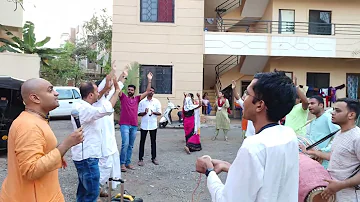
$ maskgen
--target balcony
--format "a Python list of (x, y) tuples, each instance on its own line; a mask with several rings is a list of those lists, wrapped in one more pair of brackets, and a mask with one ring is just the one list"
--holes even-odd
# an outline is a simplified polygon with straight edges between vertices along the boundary
[(39, 78), (40, 63), (40, 59), (37, 55), (25, 54), (14, 53), (10, 53), (4, 52), (6, 53), (0, 53), (0, 75), (5, 76), (9, 76), (25, 80), (32, 78)]
[(288, 22), (252, 20), (246, 21), (232, 20), (237, 23), (229, 22), (228, 18), (225, 23), (222, 19), (217, 19), (213, 24), (205, 23), (205, 54), (242, 55), (282, 56), (315, 57), (350, 58), (360, 58), (360, 24), (313, 23), (305, 22)]

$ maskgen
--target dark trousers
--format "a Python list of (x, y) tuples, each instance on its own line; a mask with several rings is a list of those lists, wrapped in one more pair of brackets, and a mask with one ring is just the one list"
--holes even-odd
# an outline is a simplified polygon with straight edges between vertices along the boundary
[(156, 157), (156, 137), (157, 129), (153, 130), (144, 130), (142, 129), (140, 130), (141, 134), (140, 142), (139, 153), (139, 160), (143, 160), (144, 152), (144, 150), (146, 139), (148, 132), (150, 132), (151, 146), (151, 151), (152, 159), (153, 161)]

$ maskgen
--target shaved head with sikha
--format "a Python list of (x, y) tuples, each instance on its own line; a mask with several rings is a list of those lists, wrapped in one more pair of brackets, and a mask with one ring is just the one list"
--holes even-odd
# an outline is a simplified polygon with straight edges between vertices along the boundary
[(58, 107), (59, 105), (58, 100), (58, 96), (59, 94), (53, 89), (53, 85), (48, 81), (44, 79), (38, 78), (34, 78), (26, 81), (22, 84), (21, 90), (21, 94), (24, 102), (26, 106), (26, 108), (38, 111), (39, 112), (46, 114), (50, 111)]

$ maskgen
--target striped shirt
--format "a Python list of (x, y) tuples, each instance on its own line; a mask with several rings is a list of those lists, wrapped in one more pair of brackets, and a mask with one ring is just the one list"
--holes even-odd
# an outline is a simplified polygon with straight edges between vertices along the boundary
[[(340, 131), (336, 134), (332, 143), (330, 160), (328, 170), (333, 180), (343, 181), (347, 179), (355, 170), (360, 164), (360, 128), (356, 126), (356, 127), (352, 129), (345, 132)], [(341, 202), (353, 202), (360, 198), (360, 190), (357, 191), (353, 188), (348, 188), (340, 191), (336, 193), (336, 201)]]

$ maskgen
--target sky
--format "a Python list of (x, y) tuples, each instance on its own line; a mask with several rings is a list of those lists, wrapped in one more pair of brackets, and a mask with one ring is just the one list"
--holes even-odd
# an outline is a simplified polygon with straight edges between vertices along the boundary
[(89, 20), (95, 12), (101, 9), (106, 8), (109, 15), (112, 16), (112, 0), (24, 0), (24, 9), (23, 22), (28, 21), (32, 21), (35, 25), (35, 32), (37, 41), (43, 40), (47, 36), (51, 37), (50, 42), (45, 46), (53, 48), (59, 47), (61, 41), (60, 38), (62, 33), (69, 33), (71, 27), (75, 27), (85, 21)]

